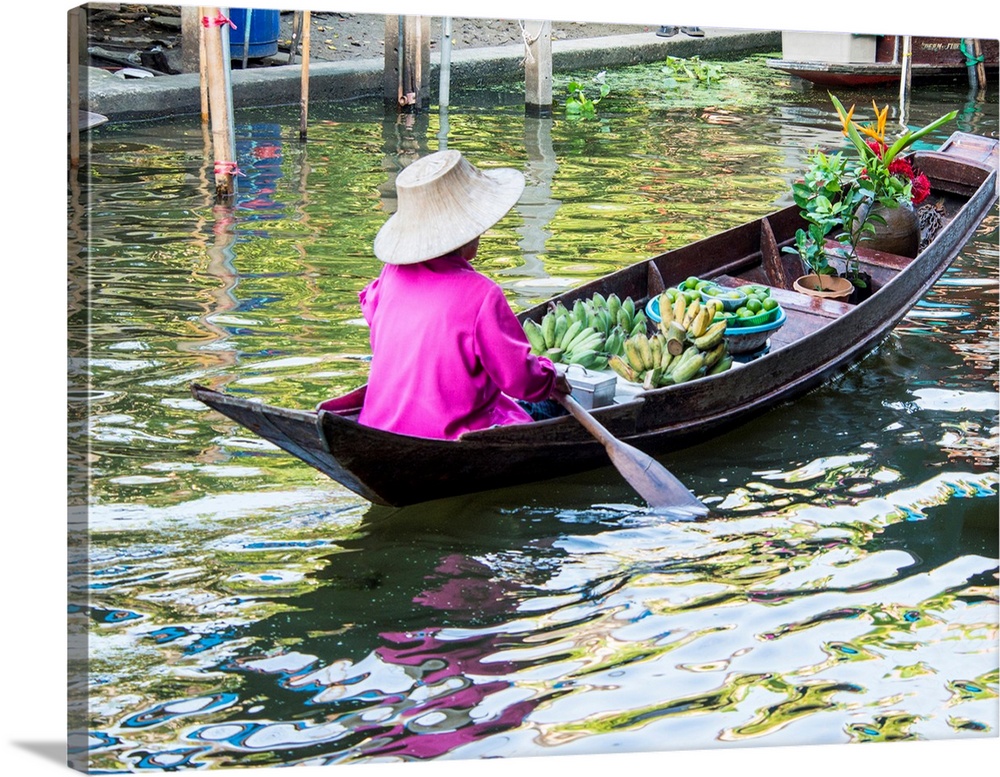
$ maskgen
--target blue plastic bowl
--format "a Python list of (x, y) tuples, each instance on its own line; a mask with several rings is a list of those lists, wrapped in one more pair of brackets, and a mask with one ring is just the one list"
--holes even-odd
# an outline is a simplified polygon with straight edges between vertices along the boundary
[(654, 295), (647, 303), (645, 310), (647, 317), (651, 319), (654, 323), (659, 323), (661, 320), (659, 304), (659, 295)]
[(659, 295), (655, 295), (646, 304), (645, 310), (647, 317), (655, 323), (659, 323), (661, 320), (659, 302)]

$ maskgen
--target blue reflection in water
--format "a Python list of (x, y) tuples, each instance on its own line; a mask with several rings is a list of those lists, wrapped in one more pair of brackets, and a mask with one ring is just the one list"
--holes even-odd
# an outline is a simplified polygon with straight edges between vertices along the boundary
[[(282, 175), (283, 145), (282, 135), (283, 127), (277, 123), (258, 123), (237, 126), (236, 150), (239, 167), (243, 174), (238, 181), (236, 207), (240, 213), (240, 224), (283, 219), (285, 206), (275, 198)], [(266, 231), (259, 229), (248, 230), (241, 228), (242, 240), (269, 236)]]
[[(158, 176), (195, 173), (185, 141), (166, 137), (103, 150), (96, 134), (93, 196), (108, 209), (96, 215), (96, 349), (115, 357), (91, 365), (93, 383), (109, 390), (90, 407), (95, 459), (89, 605), (72, 605), (71, 614), (89, 616), (92, 659), (89, 766), (108, 771), (575, 753), (752, 744), (788, 745), (995, 734), (997, 727), (996, 564), (996, 213), (928, 297), (862, 366), (794, 403), (670, 459), (669, 467), (714, 506), (709, 520), (680, 527), (643, 512), (614, 470), (398, 511), (371, 507), (189, 400), (189, 380), (230, 380), (227, 391), (304, 404), (312, 389), (363, 380), (365, 333), (356, 320), (356, 288), (371, 269), (362, 230), (343, 239), (337, 224), (373, 226), (391, 202), (365, 188), (427, 141), (376, 113), (323, 127), (329, 137), (309, 143), (314, 163), (358, 164), (359, 191), (331, 196), (317, 175), (300, 191), (283, 137), (291, 122), (240, 124), (237, 159), (245, 174), (230, 220), (210, 221), (204, 193), (167, 191), (205, 222), (192, 228), (147, 207)], [(768, 108), (719, 136), (677, 110), (658, 112), (635, 129), (614, 125), (597, 146), (585, 127), (550, 122), (553, 158), (559, 160), (544, 224), (522, 212), (523, 227), (547, 232), (542, 262), (550, 279), (569, 283), (667, 247), (665, 241), (708, 229), (735, 210), (770, 209), (770, 185), (795, 171), (810, 143), (840, 136), (825, 96), (784, 96), (781, 121)], [(528, 124), (502, 106), (455, 115), (453, 141), (498, 164), (523, 162)], [(729, 201), (706, 183), (690, 213), (667, 190), (685, 175), (705, 182), (722, 165), (736, 185)], [(192, 233), (218, 235), (237, 244), (191, 285)], [(517, 257), (484, 254), (484, 267), (505, 282), (524, 281)], [(298, 254), (281, 266), (269, 254), (290, 229)], [(644, 154), (657, 161), (654, 173), (612, 163)], [(288, 356), (304, 360), (292, 368), (259, 368), (259, 360)], [(764, 183), (739, 171), (756, 165), (777, 171)], [(158, 161), (135, 161), (151, 146), (162, 147)], [(303, 238), (303, 218), (316, 221), (316, 233)], [(132, 475), (157, 481), (129, 490)], [(937, 100), (915, 108), (939, 116)], [(334, 257), (311, 266), (303, 255)]]
[(125, 728), (147, 728), (153, 726), (158, 726), (180, 717), (186, 717), (191, 715), (206, 714), (232, 706), (238, 701), (238, 695), (230, 693), (223, 693), (201, 698), (175, 700), (163, 703), (124, 719), (120, 725)]

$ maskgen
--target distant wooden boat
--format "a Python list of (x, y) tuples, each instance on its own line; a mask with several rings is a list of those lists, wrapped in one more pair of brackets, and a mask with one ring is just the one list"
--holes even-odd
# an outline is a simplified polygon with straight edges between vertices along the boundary
[[(781, 252), (803, 223), (795, 205), (622, 269), (553, 298), (572, 308), (573, 300), (612, 292), (641, 304), (693, 274), (731, 287), (750, 283), (767, 284), (787, 316), (784, 325), (772, 333), (767, 353), (727, 372), (636, 394), (626, 400), (592, 412), (616, 436), (650, 453), (670, 452), (738, 425), (821, 384), (874, 348), (927, 292), (961, 250), (997, 200), (998, 142), (981, 136), (956, 132), (939, 150), (916, 152), (913, 159), (932, 182), (931, 200), (940, 206), (941, 229), (915, 259), (861, 249), (862, 269), (873, 278), (873, 294), (859, 305), (819, 299), (790, 290), (798, 269), (798, 258)], [(476, 431), (450, 441), (410, 437), (369, 428), (356, 422), (365, 392), (364, 386), (336, 400), (330, 411), (284, 409), (194, 386), (194, 397), (315, 467), (366, 499), (380, 504), (403, 505), (575, 473), (609, 464), (604, 449), (571, 417)], [(548, 307), (546, 303), (524, 311), (519, 318), (539, 321)]]
[[(835, 87), (855, 87), (900, 81), (902, 68), (899, 51), (899, 36), (850, 36), (854, 38), (873, 38), (871, 51), (861, 55), (860, 61), (844, 61), (819, 47), (809, 56), (802, 56), (802, 50), (783, 45), (783, 58), (767, 60), (768, 66), (822, 86)], [(911, 80), (918, 81), (968, 79), (968, 62), (971, 56), (970, 41), (953, 38), (912, 37)], [(985, 66), (996, 68), (998, 61), (998, 41), (984, 39), (981, 43)], [(788, 55), (789, 50), (799, 55)]]
[[(82, 110), (78, 110), (78, 127), (80, 131), (84, 131), (92, 129), (101, 125), (109, 121), (108, 117), (103, 115)], [(72, 123), (72, 113), (68, 120), (68, 132), (72, 132), (73, 128)]]

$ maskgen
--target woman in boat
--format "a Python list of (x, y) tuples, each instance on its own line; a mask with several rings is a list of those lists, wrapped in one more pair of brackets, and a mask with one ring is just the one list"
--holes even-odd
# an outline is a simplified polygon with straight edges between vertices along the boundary
[(362, 313), (370, 326), (372, 357), (369, 381), (359, 422), (376, 428), (413, 436), (453, 439), (469, 431), (500, 425), (529, 422), (562, 407), (550, 399), (555, 392), (569, 393), (570, 385), (549, 359), (531, 355), (529, 342), (498, 284), (475, 270), (471, 264), (477, 253), (480, 236), (511, 210), (524, 188), (524, 175), (513, 169), (479, 170), (453, 149), (430, 154), (409, 165), (396, 179), (398, 209), (378, 231), (373, 252), (385, 264), (379, 276), (359, 294)]

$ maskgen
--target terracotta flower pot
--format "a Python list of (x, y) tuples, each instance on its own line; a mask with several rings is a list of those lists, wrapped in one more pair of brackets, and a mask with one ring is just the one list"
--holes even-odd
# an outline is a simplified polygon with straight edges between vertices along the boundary
[[(866, 231), (861, 238), (859, 246), (911, 258), (917, 256), (920, 240), (919, 219), (911, 203), (902, 203), (892, 209), (877, 202), (871, 209), (872, 213), (882, 217), (886, 222), (870, 221), (875, 230), (874, 234)], [(867, 206), (861, 206), (858, 213), (858, 218), (864, 218), (867, 213)]]
[(821, 275), (809, 274), (796, 279), (793, 283), (793, 288), (800, 293), (816, 297), (843, 301), (848, 299), (854, 290), (854, 287), (848, 279), (829, 275)]

